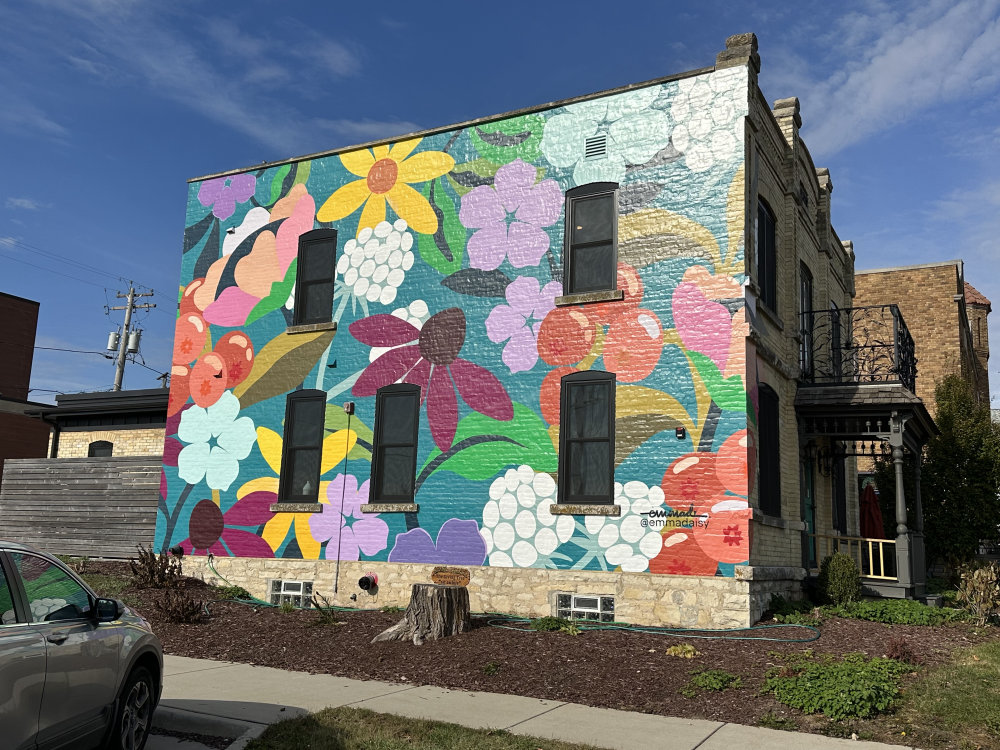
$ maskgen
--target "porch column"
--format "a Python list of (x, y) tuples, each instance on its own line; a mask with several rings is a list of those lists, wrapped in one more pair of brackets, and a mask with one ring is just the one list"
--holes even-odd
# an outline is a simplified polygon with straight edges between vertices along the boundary
[(921, 483), (921, 468), (922, 450), (918, 447), (914, 452), (915, 459), (914, 476), (915, 488), (914, 503), (915, 517), (914, 522), (915, 530), (911, 537), (911, 551), (913, 571), (912, 580), (915, 598), (922, 597), (926, 592), (927, 568), (926, 551), (923, 531), (924, 523), (922, 508)]
[(912, 576), (910, 538), (907, 527), (907, 513), (906, 508), (903, 470), (904, 456), (902, 444), (892, 446), (892, 456), (895, 469), (896, 491), (896, 556), (898, 581), (906, 593), (907, 598), (911, 597)]
[(922, 510), (921, 481), (921, 451), (915, 452), (915, 466), (914, 471), (915, 493), (914, 501), (915, 503), (915, 532), (922, 533), (924, 529), (924, 522)]
[(895, 471), (896, 497), (895, 511), (896, 517), (896, 528), (897, 536), (906, 535), (907, 531), (907, 514), (905, 496), (903, 468), (904, 460), (904, 452), (902, 446), (894, 446), (892, 450), (892, 454)]

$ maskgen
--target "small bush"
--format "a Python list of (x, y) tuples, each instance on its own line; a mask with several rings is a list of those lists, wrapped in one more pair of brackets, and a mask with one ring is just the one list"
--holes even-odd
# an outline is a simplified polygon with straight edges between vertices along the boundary
[(885, 657), (897, 661), (914, 665), (920, 664), (922, 660), (915, 653), (907, 640), (900, 636), (894, 636), (889, 642), (886, 649)]
[(676, 644), (667, 648), (664, 653), (670, 656), (691, 659), (701, 655), (693, 645), (687, 644)]
[(203, 602), (195, 599), (185, 592), (176, 590), (168, 590), (155, 603), (156, 608), (163, 618), (173, 623), (194, 623), (201, 622), (205, 613), (205, 606)]
[(914, 600), (896, 599), (886, 599), (882, 600), (868, 600), (846, 604), (842, 606), (823, 607), (824, 614), (889, 624), (936, 626), (965, 619), (966, 615), (959, 610), (930, 607)]
[(137, 559), (129, 559), (129, 565), (134, 584), (138, 587), (164, 589), (175, 587), (180, 581), (182, 577), (181, 561), (162, 552), (158, 555), (150, 548), (137, 546)]
[(317, 592), (310, 598), (310, 605), (319, 613), (315, 625), (334, 625), (339, 626), (347, 624), (339, 618), (341, 611), (330, 603), (327, 597)]
[(705, 691), (721, 691), (730, 687), (737, 688), (741, 687), (742, 683), (741, 678), (724, 670), (718, 669), (709, 669), (700, 671), (693, 672), (690, 682), (693, 686)]
[(532, 630), (540, 632), (562, 632), (573, 635), (579, 634), (580, 630), (576, 624), (566, 619), (556, 617), (546, 616), (532, 620), (529, 627)]
[(1000, 609), (1000, 566), (995, 561), (987, 564), (964, 566), (961, 571), (961, 578), (958, 591), (957, 601), (966, 608), (977, 625), (984, 626)]
[(849, 654), (839, 660), (829, 655), (817, 658), (810, 653), (789, 657), (785, 664), (773, 668), (767, 672), (763, 691), (773, 693), (779, 702), (809, 714), (819, 712), (834, 720), (856, 717), (866, 718), (887, 709), (899, 693), (899, 684), (901, 676), (912, 669), (909, 665), (887, 658), (868, 659), (862, 654)]
[(500, 664), (494, 661), (491, 661), (482, 666), (482, 672), (487, 676), (494, 676), (500, 673), (502, 668)]
[(280, 604), (278, 608), (282, 614), (290, 614), (296, 611), (296, 607), (291, 602), (285, 601)]
[(226, 599), (249, 600), (253, 598), (249, 591), (242, 587), (237, 585), (228, 585), (216, 588), (220, 598)]
[(768, 610), (776, 622), (790, 624), (816, 625), (822, 622), (820, 612), (809, 600), (799, 600), (793, 601), (787, 600), (778, 593), (771, 597)]
[(859, 572), (855, 561), (850, 556), (842, 553), (837, 553), (822, 560), (818, 582), (821, 596), (837, 605), (841, 605), (851, 602), (860, 601), (862, 592)]

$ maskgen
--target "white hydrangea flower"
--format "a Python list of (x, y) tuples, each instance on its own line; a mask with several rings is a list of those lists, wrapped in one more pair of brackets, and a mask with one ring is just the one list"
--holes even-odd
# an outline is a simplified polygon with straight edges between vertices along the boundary
[(407, 229), (407, 222), (398, 218), (392, 225), (387, 221), (380, 222), (373, 228), (363, 228), (356, 238), (347, 242), (337, 264), (337, 271), (345, 285), (356, 298), (387, 305), (395, 300), (398, 287), (403, 283), (406, 273), (414, 264), (413, 237)]
[(674, 124), (672, 136), (675, 148), (684, 154), (685, 165), (694, 172), (705, 172), (718, 163), (736, 160), (743, 145), (743, 118), (747, 113), (746, 82), (738, 80), (746, 75), (745, 68), (731, 68), (705, 75), (678, 80), (678, 92), (671, 105), (670, 114)]
[(548, 474), (535, 472), (530, 466), (523, 465), (515, 469), (510, 469), (491, 484), (489, 491), (490, 499), (484, 507), (480, 532), (486, 543), (490, 566), (503, 567), (557, 567), (551, 557), (558, 547), (572, 537), (576, 523), (572, 516), (552, 516), (548, 507), (556, 501), (557, 487), (554, 479)]
[[(428, 305), (422, 299), (417, 299), (412, 302), (406, 307), (397, 308), (390, 313), (392, 315), (411, 324), (419, 330), (430, 317)], [(370, 362), (374, 362), (379, 357), (391, 349), (397, 347), (372, 347), (369, 356)]]
[(648, 520), (649, 511), (663, 506), (664, 494), (659, 486), (649, 487), (640, 481), (631, 481), (624, 484), (615, 482), (615, 504), (622, 508), (620, 517), (598, 516), (586, 516), (585, 523), (586, 531), (597, 540), (609, 567), (614, 568), (619, 567), (626, 572), (642, 572), (648, 569), (649, 561), (661, 552), (662, 538), (660, 532), (642, 523), (644, 519)]

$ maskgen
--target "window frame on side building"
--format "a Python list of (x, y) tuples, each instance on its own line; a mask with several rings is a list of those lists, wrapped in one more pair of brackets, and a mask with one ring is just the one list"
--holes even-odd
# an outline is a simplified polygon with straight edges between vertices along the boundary
[[(281, 463), (279, 478), (278, 504), (285, 503), (306, 504), (319, 503), (319, 489), (325, 428), (326, 392), (312, 389), (304, 389), (289, 393), (287, 397), (283, 435)], [(308, 478), (313, 484), (308, 493), (293, 493), (291, 484), (302, 454), (312, 451), (315, 455), (315, 469), (311, 471)], [(316, 437), (312, 440), (302, 439), (296, 434), (310, 427), (301, 425), (303, 417), (318, 421), (318, 430), (312, 425)], [(313, 411), (303, 415), (296, 408), (296, 404), (307, 404)]]
[(768, 202), (762, 197), (758, 196), (756, 241), (757, 281), (760, 301), (772, 312), (777, 313), (778, 302), (777, 297), (776, 217)]
[(780, 422), (780, 401), (778, 395), (768, 384), (760, 383), (758, 393), (758, 442), (759, 446), (758, 455), (759, 463), (758, 482), (758, 504), (762, 512), (772, 517), (781, 517)]
[[(615, 418), (616, 375), (612, 372), (594, 371), (583, 371), (564, 375), (560, 382), (560, 417), (558, 475), (558, 503), (573, 505), (613, 505), (614, 499)], [(608, 443), (607, 468), (607, 491), (597, 494), (573, 493), (574, 477), (578, 470), (571, 458), (574, 444), (591, 442)], [(574, 388), (594, 385), (603, 384), (607, 389), (607, 402), (605, 428), (606, 434), (574, 435), (574, 418), (571, 402)]]
[[(563, 293), (565, 296), (617, 291), (617, 262), (618, 198), (619, 184), (611, 182), (596, 182), (569, 189), (565, 195), (565, 226), (563, 260)], [(595, 239), (575, 241), (577, 206), (586, 201), (593, 201), (599, 198), (604, 198), (610, 202), (610, 236), (602, 236)], [(583, 263), (575, 257), (583, 251), (597, 249), (610, 244), (610, 254), (608, 260), (610, 267), (605, 269), (604, 279), (585, 289), (578, 288), (574, 281), (574, 267)]]
[[(293, 314), (293, 326), (315, 325), (332, 322), (337, 256), (337, 229), (319, 228), (302, 234), (299, 239), (295, 285), (295, 304)], [(328, 253), (330, 258), (321, 257), (318, 264), (324, 269), (328, 269), (328, 275), (309, 276), (310, 265), (308, 256), (314, 253)], [(315, 287), (320, 287), (321, 300), (316, 306), (316, 310), (309, 310), (309, 292)]]
[[(413, 504), (416, 491), (415, 483), (419, 432), (419, 415), (421, 396), (421, 386), (404, 383), (385, 386), (376, 392), (375, 425), (374, 423), (371, 469), (370, 494), (369, 504)], [(409, 492), (388, 494), (383, 491), (386, 478), (385, 467), (387, 463), (384, 453), (389, 448), (407, 448), (411, 450), (410, 467), (406, 475), (409, 481)], [(398, 436), (394, 439), (387, 440), (387, 422), (394, 423), (401, 411), (393, 410), (406, 408), (410, 413), (412, 428), (407, 436)], [(399, 400), (398, 405), (391, 405), (394, 400)], [(404, 404), (404, 398), (410, 402)]]

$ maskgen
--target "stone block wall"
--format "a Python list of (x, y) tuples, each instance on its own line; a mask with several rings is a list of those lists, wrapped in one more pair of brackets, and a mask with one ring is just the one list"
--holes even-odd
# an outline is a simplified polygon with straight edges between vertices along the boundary
[(59, 436), (58, 458), (87, 457), (90, 444), (97, 441), (107, 441), (113, 443), (112, 455), (116, 457), (123, 456), (145, 456), (162, 455), (163, 451), (165, 428), (157, 428), (73, 431), (62, 431)]

